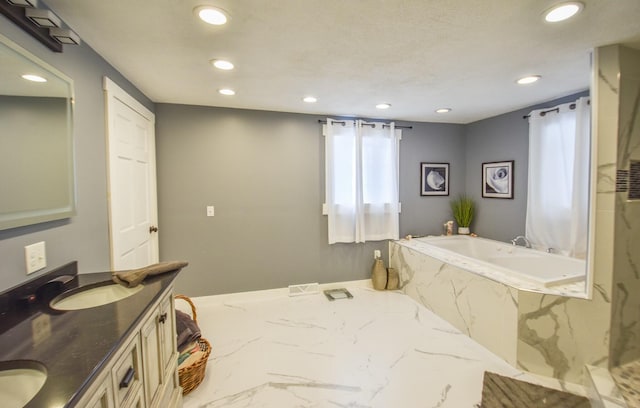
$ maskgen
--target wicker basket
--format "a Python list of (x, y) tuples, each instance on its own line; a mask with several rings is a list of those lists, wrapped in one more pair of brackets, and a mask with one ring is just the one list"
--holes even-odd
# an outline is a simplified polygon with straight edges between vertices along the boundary
[[(186, 395), (198, 386), (203, 380), (205, 376), (206, 364), (211, 351), (211, 345), (206, 339), (201, 337), (197, 342), (199, 347), (204, 353), (199, 360), (188, 366), (179, 369), (179, 383), (183, 390), (183, 395)], [(181, 299), (187, 302), (191, 308), (193, 321), (197, 322), (197, 315), (195, 306), (189, 297), (182, 295), (176, 295), (174, 299)]]

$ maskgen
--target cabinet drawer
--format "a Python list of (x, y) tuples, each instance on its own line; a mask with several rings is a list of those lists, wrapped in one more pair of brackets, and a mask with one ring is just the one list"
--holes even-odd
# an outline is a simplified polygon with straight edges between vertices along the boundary
[(116, 407), (126, 406), (125, 402), (130, 395), (134, 398), (141, 386), (142, 378), (142, 371), (140, 351), (140, 341), (137, 334), (124, 350), (122, 355), (116, 362), (112, 371), (113, 388), (115, 392), (115, 397)]

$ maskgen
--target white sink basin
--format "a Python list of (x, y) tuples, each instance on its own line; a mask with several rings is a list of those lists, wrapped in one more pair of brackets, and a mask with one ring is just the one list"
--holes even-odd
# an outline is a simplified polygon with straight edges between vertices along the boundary
[[(44, 367), (42, 369), (30, 368), (14, 368), (0, 369), (0, 394), (2, 398), (1, 406), (7, 408), (22, 408), (37, 394), (44, 384), (47, 377)], [(35, 363), (30, 365), (35, 366)]]
[(133, 288), (127, 288), (119, 284), (109, 284), (85, 289), (81, 288), (74, 291), (74, 293), (65, 293), (55, 298), (50, 302), (50, 306), (54, 309), (59, 310), (75, 310), (86, 309), (104, 305), (118, 301), (133, 295), (137, 293), (143, 289), (143, 285), (139, 285)]

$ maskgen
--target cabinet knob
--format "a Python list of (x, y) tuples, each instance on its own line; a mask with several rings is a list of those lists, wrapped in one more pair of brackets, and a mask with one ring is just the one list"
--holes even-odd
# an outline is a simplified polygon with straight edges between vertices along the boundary
[(163, 324), (166, 322), (167, 317), (167, 313), (166, 312), (164, 313), (163, 314), (159, 316), (159, 322)]
[(152, 226), (149, 227), (149, 232), (152, 233), (156, 232), (158, 231), (158, 227), (152, 225)]
[(120, 389), (129, 387), (130, 384), (133, 379), (135, 374), (135, 370), (133, 367), (129, 367), (129, 368), (122, 379), (119, 385)]

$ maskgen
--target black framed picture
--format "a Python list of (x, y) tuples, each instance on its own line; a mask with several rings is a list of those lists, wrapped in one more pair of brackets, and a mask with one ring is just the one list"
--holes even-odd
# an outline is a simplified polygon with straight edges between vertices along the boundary
[(421, 165), (421, 196), (449, 196), (449, 163), (429, 163), (423, 162)]
[(509, 161), (493, 162), (482, 163), (482, 198), (492, 198), (513, 199), (513, 176), (514, 160)]

